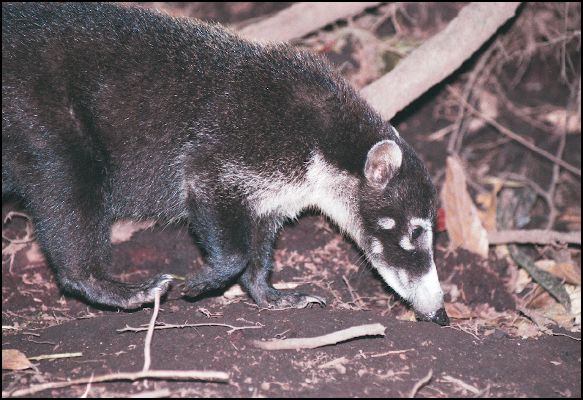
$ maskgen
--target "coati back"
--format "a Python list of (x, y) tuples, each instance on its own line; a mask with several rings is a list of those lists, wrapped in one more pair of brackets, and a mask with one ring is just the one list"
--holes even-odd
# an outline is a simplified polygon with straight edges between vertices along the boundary
[(185, 293), (195, 296), (238, 280), (259, 305), (303, 307), (311, 302), (325, 303), (320, 297), (279, 291), (270, 286), (273, 244), (282, 223), (307, 208), (318, 208), (354, 239), (390, 286), (415, 308), (419, 318), (448, 323), (432, 253), (432, 225), (436, 204), (435, 189), (423, 164), (391, 125), (385, 122), (320, 57), (282, 45), (262, 45), (249, 42), (220, 27), (190, 20), (173, 18), (149, 11), (106, 4), (9, 4), (2, 8), (2, 190), (23, 196), (33, 216), (37, 236), (64, 290), (79, 295), (92, 302), (127, 309), (151, 302), (156, 291), (166, 292), (172, 277), (162, 274), (138, 285), (115, 281), (106, 271), (111, 258), (110, 227), (119, 218), (154, 218), (169, 221), (185, 219), (207, 253), (205, 269), (187, 281)]

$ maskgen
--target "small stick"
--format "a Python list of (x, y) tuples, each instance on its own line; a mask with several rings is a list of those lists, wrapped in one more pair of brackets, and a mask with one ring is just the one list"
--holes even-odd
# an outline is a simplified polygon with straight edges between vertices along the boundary
[[(231, 328), (227, 333), (230, 334), (234, 332), (239, 330), (250, 329), (258, 329), (263, 328), (263, 325), (251, 326), (246, 326), (238, 327), (227, 324), (217, 323), (209, 323), (189, 324), (185, 324), (179, 325), (162, 323), (154, 327), (155, 330), (169, 329), (188, 328), (193, 328), (209, 326), (217, 326)], [(140, 327), (136, 328), (125, 325), (127, 327), (117, 330), (118, 333), (131, 332), (138, 332), (147, 331), (150, 327)]]
[(410, 398), (414, 398), (417, 392), (432, 379), (432, 369), (430, 369), (427, 375), (417, 382), (413, 388), (411, 390), (408, 396)]
[(405, 353), (410, 351), (414, 351), (416, 349), (411, 348), (411, 349), (400, 350), (390, 351), (378, 354), (370, 354), (369, 357), (374, 358), (382, 357), (385, 356), (389, 355), (400, 354)]
[(31, 395), (45, 390), (62, 388), (77, 385), (82, 385), (90, 383), (99, 383), (101, 382), (127, 380), (132, 381), (144, 379), (186, 380), (210, 381), (215, 382), (229, 382), (229, 376), (226, 372), (210, 371), (197, 371), (193, 370), (189, 371), (159, 370), (151, 370), (132, 373), (117, 373), (81, 378), (63, 382), (57, 382), (35, 385), (25, 389), (16, 390), (12, 392), (7, 391), (2, 393), (2, 397), (14, 397)]
[(252, 342), (256, 347), (266, 350), (279, 350), (302, 349), (311, 349), (343, 342), (357, 337), (366, 336), (384, 336), (386, 329), (382, 324), (372, 324), (356, 326), (339, 331), (334, 332), (326, 335), (310, 338), (296, 338), (270, 341), (266, 342), (256, 340)]
[(151, 344), (153, 336), (154, 328), (160, 306), (160, 292), (156, 290), (155, 295), (155, 299), (154, 310), (149, 324), (144, 347), (144, 361), (143, 372), (147, 372), (150, 368), (151, 362)]
[(562, 243), (577, 244), (581, 245), (581, 231), (571, 232), (561, 232), (549, 230), (533, 230), (511, 230), (492, 232), (488, 233), (489, 245), (495, 245), (513, 243), (553, 244), (558, 242)]
[(362, 300), (355, 291), (350, 284), (348, 280), (345, 276), (341, 276), (348, 289), (352, 299), (352, 301), (354, 305), (361, 309), (362, 309), (364, 305)]
[(27, 358), (30, 360), (34, 361), (47, 360), (54, 359), (67, 358), (80, 357), (83, 355), (80, 351), (75, 353), (71, 353), (49, 354), (30, 357)]

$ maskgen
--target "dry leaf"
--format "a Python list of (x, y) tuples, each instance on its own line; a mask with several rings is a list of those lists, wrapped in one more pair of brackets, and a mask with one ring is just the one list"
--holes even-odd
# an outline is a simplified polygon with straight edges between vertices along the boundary
[(478, 211), (467, 190), (466, 179), (462, 166), (458, 160), (450, 156), (447, 160), (446, 177), (443, 189), (441, 195), (446, 217), (446, 224), (452, 247), (461, 247), (487, 259), (488, 251), (488, 242), (487, 233), (482, 224), (478, 214)]
[(25, 355), (21, 352), (17, 350), (11, 349), (2, 350), (2, 369), (13, 370), (23, 370), (28, 369), (33, 367), (31, 363)]
[(458, 303), (446, 303), (445, 308), (447, 313), (450, 318), (459, 319), (468, 319), (472, 317), (472, 311), (469, 307), (462, 303), (456, 302)]
[(565, 329), (571, 329), (576, 325), (580, 325), (580, 314), (581, 300), (580, 295), (581, 293), (580, 286), (576, 286), (565, 284), (565, 288), (571, 299), (571, 309), (568, 310), (547, 292), (541, 287), (537, 287), (532, 300), (528, 302), (528, 309), (521, 309), (522, 312), (528, 311), (529, 318), (538, 317), (553, 321)]
[(496, 311), (494, 307), (486, 303), (481, 303), (474, 308), (474, 312), (477, 317), (489, 321), (494, 321), (501, 320), (509, 318), (509, 312), (500, 312)]
[(545, 290), (545, 289), (538, 285), (534, 291), (532, 296), (527, 304), (528, 308), (533, 309), (542, 309), (558, 302)]
[(528, 284), (532, 282), (532, 278), (528, 272), (521, 268), (521, 269), (518, 270), (516, 280), (514, 283), (514, 293), (520, 293), (525, 289)]
[(524, 319), (519, 319), (521, 320), (516, 321), (514, 325), (516, 329), (516, 334), (524, 339), (533, 337), (537, 337), (543, 334), (540, 328), (535, 324), (529, 321)]
[(581, 286), (565, 285), (565, 288), (570, 297), (571, 303), (571, 308), (570, 313), (574, 318), (574, 324), (580, 327), (581, 323)]
[(569, 284), (574, 285), (581, 285), (581, 275), (579, 270), (574, 264), (570, 263), (558, 263), (553, 260), (540, 260), (534, 263), (539, 268), (548, 272)]
[(397, 320), (405, 321), (409, 321), (413, 322), (416, 321), (416, 317), (414, 311), (407, 309), (408, 310), (404, 310), (401, 314), (396, 317)]
[(497, 209), (497, 195), (504, 185), (504, 181), (492, 177), (489, 182), (492, 186), (491, 192), (481, 193), (477, 195), (476, 202), (481, 206), (481, 210), (478, 211), (480, 218), (485, 229), (489, 232), (495, 232), (497, 229), (496, 221)]

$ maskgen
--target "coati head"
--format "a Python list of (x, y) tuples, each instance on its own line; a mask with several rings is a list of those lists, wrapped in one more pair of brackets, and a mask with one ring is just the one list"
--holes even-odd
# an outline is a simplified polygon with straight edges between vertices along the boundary
[(360, 185), (359, 205), (362, 222), (361, 244), (369, 260), (389, 286), (413, 307), (418, 319), (432, 321), (442, 325), (448, 324), (448, 318), (444, 308), (443, 295), (439, 282), (433, 255), (433, 223), (436, 215), (437, 199), (436, 191), (428, 172), (415, 153), (399, 135), (397, 131), (391, 127), (390, 139), (381, 140), (374, 144), (368, 152)]

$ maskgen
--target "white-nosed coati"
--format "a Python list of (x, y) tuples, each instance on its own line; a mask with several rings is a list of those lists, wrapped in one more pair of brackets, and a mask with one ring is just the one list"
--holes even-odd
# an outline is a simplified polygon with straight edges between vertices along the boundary
[(2, 191), (21, 195), (32, 213), (38, 238), (64, 290), (81, 296), (92, 303), (132, 309), (152, 300), (156, 291), (167, 291), (171, 278), (162, 274), (138, 285), (115, 281), (107, 271), (111, 256), (110, 227), (119, 218), (186, 219), (207, 254), (205, 270), (188, 279), (184, 291), (192, 296), (239, 281), (258, 305), (302, 307), (313, 301), (324, 303), (320, 297), (275, 290), (270, 283), (273, 244), (281, 224), (309, 206), (323, 211), (358, 244), (386, 282), (414, 308), (419, 318), (448, 323), (432, 252), (432, 224), (436, 207), (436, 192), (427, 171), (410, 146), (360, 98), (354, 90), (319, 57), (282, 44), (262, 45), (246, 41), (218, 26), (110, 4), (3, 4), (2, 18)]

